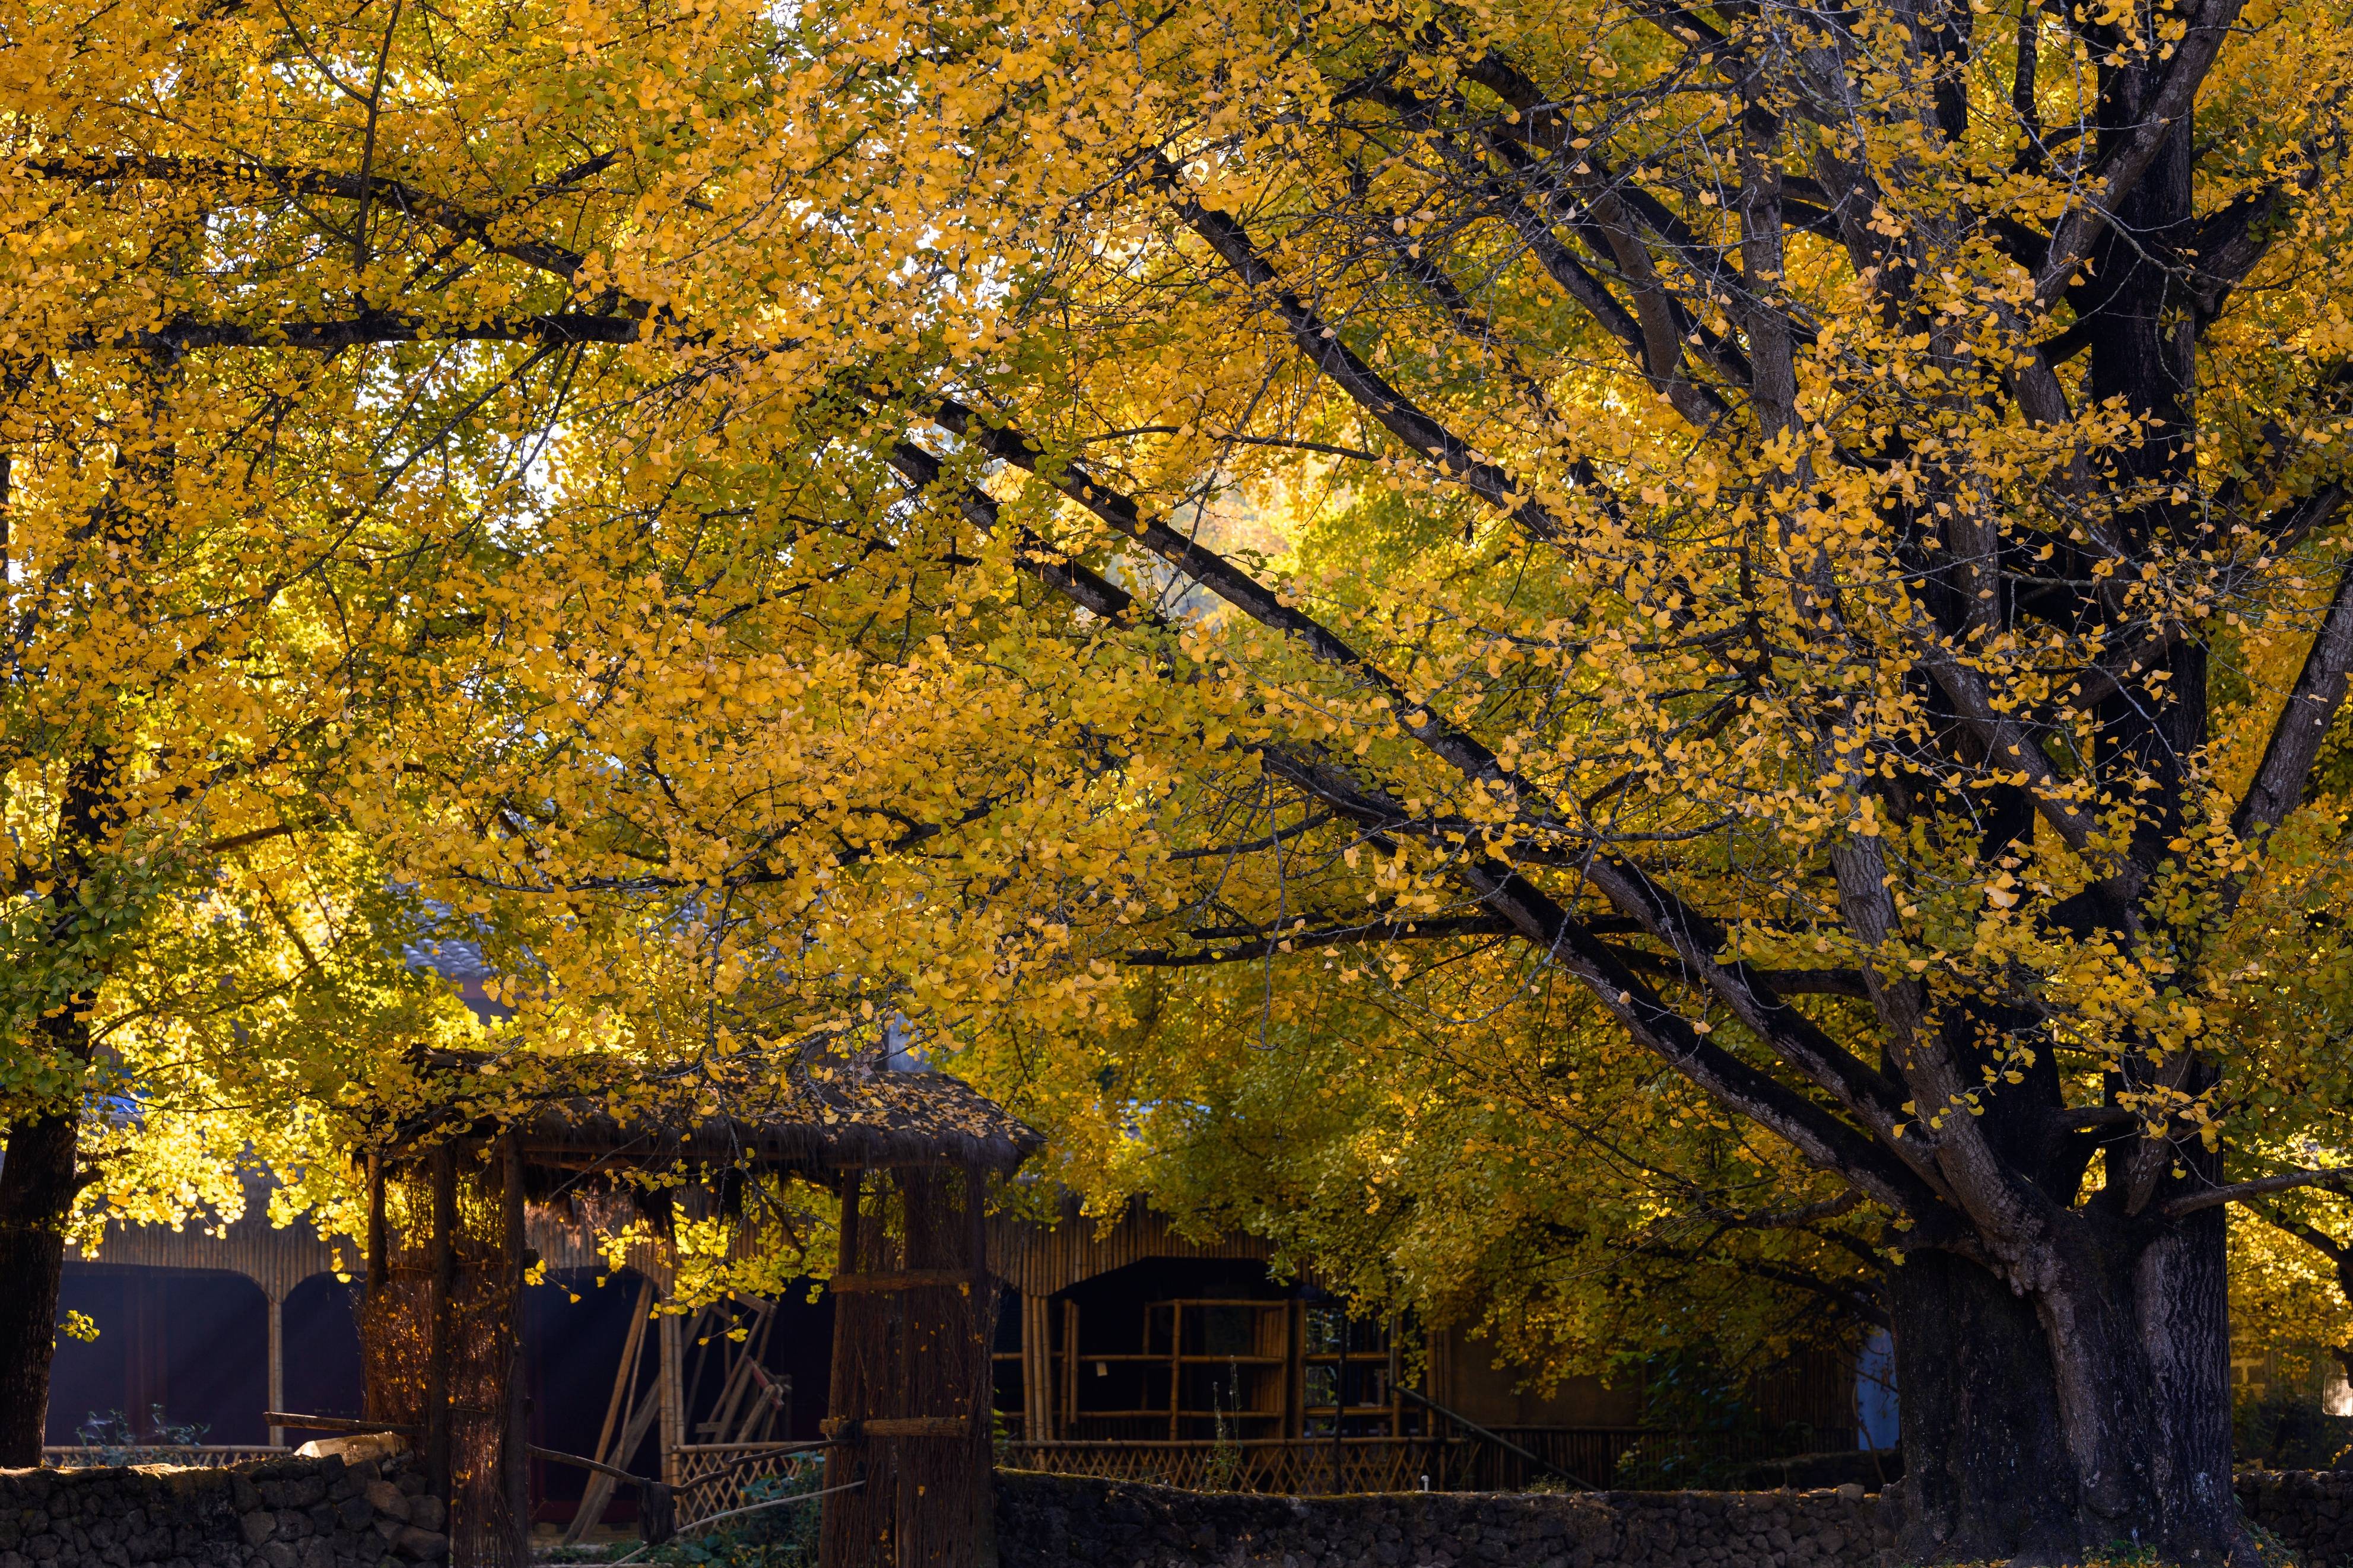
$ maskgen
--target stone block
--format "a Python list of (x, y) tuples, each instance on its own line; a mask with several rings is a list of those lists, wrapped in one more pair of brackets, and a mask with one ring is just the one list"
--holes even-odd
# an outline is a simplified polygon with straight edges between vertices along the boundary
[(411, 1526), (403, 1529), (395, 1542), (396, 1551), (403, 1557), (417, 1562), (433, 1562), (441, 1560), (448, 1553), (448, 1536), (437, 1531)]

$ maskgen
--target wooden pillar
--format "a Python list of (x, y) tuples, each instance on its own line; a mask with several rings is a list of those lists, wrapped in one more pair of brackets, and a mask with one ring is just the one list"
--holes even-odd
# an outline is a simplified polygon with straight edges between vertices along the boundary
[(670, 1484), (677, 1485), (680, 1458), (676, 1449), (682, 1444), (684, 1425), (682, 1377), (683, 1321), (673, 1311), (665, 1310), (659, 1322), (659, 1373), (661, 1383), (659, 1430), (661, 1478)]
[[(847, 1441), (830, 1447), (826, 1454), (819, 1550), (821, 1568), (870, 1568), (882, 1542), (863, 1532), (869, 1522), (892, 1517), (885, 1500), (847, 1489), (868, 1479), (865, 1444)], [(844, 1424), (857, 1419), (851, 1408), (866, 1397), (859, 1373), (853, 1308), (837, 1297), (825, 1432), (830, 1437), (845, 1434)], [(839, 1173), (838, 1272), (852, 1275), (865, 1268), (860, 1208), (864, 1173), (850, 1168)]]
[(1170, 1384), (1168, 1405), (1168, 1438), (1174, 1442), (1179, 1436), (1182, 1377), (1182, 1320), (1183, 1307), (1181, 1302), (1172, 1302), (1170, 1306), (1171, 1315), (1171, 1338), (1169, 1367)]
[[(267, 1295), (267, 1410), (280, 1412), (284, 1411), (282, 1300), (275, 1295)], [(285, 1427), (272, 1423), (268, 1429), (268, 1442), (274, 1447), (284, 1447)]]
[(1066, 1440), (1074, 1436), (1077, 1429), (1077, 1400), (1080, 1311), (1076, 1302), (1066, 1300), (1063, 1304), (1063, 1327), (1062, 1436)]
[[(387, 1287), (389, 1266), (385, 1184), (385, 1175), (382, 1155), (371, 1152), (365, 1158), (365, 1196), (364, 1304), (372, 1313), (385, 1299)], [(379, 1407), (379, 1391), (374, 1379), (363, 1373), (363, 1416), (374, 1420), (396, 1419), (394, 1411)]]
[(384, 1289), (387, 1279), (386, 1234), (385, 1177), (381, 1155), (371, 1153), (366, 1159), (367, 1219), (365, 1286), (370, 1292)]
[(510, 1313), (506, 1417), (502, 1457), (508, 1516), (508, 1547), (512, 1568), (524, 1568), (529, 1563), (532, 1519), (530, 1444), (530, 1407), (524, 1336), (525, 1222), (522, 1161), (519, 1133), (511, 1130), (501, 1141), (501, 1266), (507, 1285)]
[(961, 1261), (973, 1281), (969, 1299), (969, 1364), (975, 1384), (970, 1396), (971, 1462), (975, 1477), (970, 1523), (973, 1549), (966, 1562), (995, 1568), (997, 1561), (995, 1519), (993, 1426), (995, 1389), (994, 1331), (1002, 1288), (987, 1268), (986, 1215), (987, 1194), (986, 1172), (977, 1165), (967, 1165), (964, 1171), (965, 1257)]
[(1335, 1364), (1333, 1434), (1331, 1452), (1332, 1490), (1335, 1494), (1344, 1492), (1343, 1468), (1344, 1457), (1343, 1432), (1347, 1404), (1346, 1375), (1349, 1351), (1350, 1318), (1345, 1308), (1341, 1311)]
[(1020, 1298), (1024, 1399), (1024, 1436), (1029, 1442), (1051, 1442), (1054, 1436), (1054, 1384), (1051, 1336), (1052, 1305), (1050, 1299), (1024, 1293)]
[(447, 1501), (451, 1500), (450, 1361), (453, 1352), (453, 1299), (455, 1284), (456, 1181), (455, 1150), (446, 1142), (434, 1149), (429, 1157), (431, 1188), (431, 1292), (429, 1304), (425, 1400), (427, 1479), (429, 1491)]
[(1401, 1317), (1392, 1314), (1388, 1329), (1388, 1356), (1387, 1373), (1388, 1399), (1391, 1407), (1390, 1421), (1390, 1434), (1393, 1438), (1403, 1436), (1403, 1396), (1401, 1391)]
[(1304, 1331), (1304, 1302), (1295, 1295), (1286, 1303), (1285, 1322), (1284, 1374), (1285, 1405), (1281, 1436), (1293, 1440), (1304, 1437), (1304, 1408), (1306, 1404)]

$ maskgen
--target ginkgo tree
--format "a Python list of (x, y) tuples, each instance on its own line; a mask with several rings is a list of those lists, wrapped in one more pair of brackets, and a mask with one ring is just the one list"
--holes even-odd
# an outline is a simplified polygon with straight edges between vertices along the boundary
[[(2344, 17), (2326, 4), (1328, 6), (945, 4), (401, 6), (8, 8), (5, 328), (22, 407), (53, 396), (94, 431), (126, 405), (73, 380), (194, 377), (213, 447), (314, 430), (350, 458), (270, 450), (336, 544), (389, 506), (425, 542), (349, 558), (392, 653), (365, 671), (371, 724), (322, 801), (393, 868), (509, 934), (526, 1039), (676, 1059), (891, 1010), (1042, 1114), (1088, 1104), (1089, 1038), (1126, 1026), (1146, 966), (1257, 963), (1271, 985), (1395, 988), (1427, 952), (1475, 952), (1487, 998), (1419, 987), (1421, 1021), (1467, 1038), (1511, 998), (1573, 987), (1576, 1025), (1645, 1052), (1772, 1158), (1789, 1210), (1830, 1203), (1881, 1264), (1903, 1391), (1906, 1550), (1926, 1557), (2077, 1552), (2127, 1534), (2184, 1559), (2232, 1553), (2224, 1206), (2335, 1183), (2347, 1074), (2337, 1035), (2297, 1027), (2295, 997), (2338, 996), (2337, 816), (2299, 806), (2353, 662), (2341, 497)], [(213, 482), (144, 513), (215, 542), (224, 517), (307, 515), (261, 490)], [(59, 476), (26, 504), (69, 517), (67, 443), (32, 425), (5, 439)], [(1594, 1071), (1623, 1120), (1659, 1113), (1628, 1073)], [(322, 586), (303, 620), (344, 637), (344, 604)], [(176, 476), (190, 460), (151, 439), (132, 460)], [(97, 564), (42, 563), (26, 580), (79, 584)], [(282, 534), (237, 560), (317, 560)]]

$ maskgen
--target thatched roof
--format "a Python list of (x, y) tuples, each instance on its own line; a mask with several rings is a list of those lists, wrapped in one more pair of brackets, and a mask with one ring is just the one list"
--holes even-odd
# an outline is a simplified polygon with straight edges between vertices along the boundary
[(556, 1171), (664, 1169), (681, 1163), (713, 1170), (738, 1168), (824, 1173), (853, 1167), (957, 1164), (1008, 1173), (1041, 1143), (1041, 1136), (971, 1087), (944, 1073), (895, 1067), (881, 1052), (837, 1053), (804, 1045), (765, 1048), (656, 1071), (623, 1056), (591, 1054), (552, 1058), (444, 1051), (421, 1054), (406, 1106), (381, 1119), (373, 1144), (389, 1155), (447, 1136), (454, 1122), (479, 1135), (509, 1124), (520, 1129), (526, 1164)]

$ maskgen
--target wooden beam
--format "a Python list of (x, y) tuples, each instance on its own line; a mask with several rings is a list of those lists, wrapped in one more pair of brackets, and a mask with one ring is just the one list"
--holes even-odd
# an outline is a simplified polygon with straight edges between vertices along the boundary
[(949, 1268), (865, 1273), (838, 1273), (828, 1280), (828, 1289), (840, 1293), (869, 1292), (891, 1292), (926, 1288), (955, 1286), (976, 1287), (986, 1282), (988, 1277), (985, 1269)]
[(272, 1409), (264, 1412), (264, 1420), (274, 1425), (311, 1429), (363, 1433), (389, 1433), (404, 1436), (421, 1436), (422, 1428), (416, 1425), (293, 1413)]

